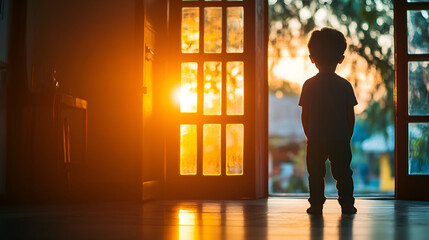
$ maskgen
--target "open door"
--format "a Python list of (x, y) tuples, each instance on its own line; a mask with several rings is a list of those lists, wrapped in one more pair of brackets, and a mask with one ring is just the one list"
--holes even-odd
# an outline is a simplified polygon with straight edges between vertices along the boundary
[(140, 62), (142, 65), (142, 82), (141, 86), (142, 100), (142, 167), (141, 171), (142, 181), (142, 200), (158, 198), (162, 192), (163, 170), (163, 149), (162, 136), (163, 132), (160, 115), (163, 110), (160, 91), (162, 91), (161, 82), (163, 79), (159, 69), (162, 65), (163, 59), (161, 55), (162, 37), (165, 30), (162, 23), (165, 23), (166, 15), (166, 1), (152, 0), (138, 0), (137, 11), (142, 10), (136, 15), (142, 18), (138, 22), (139, 29), (141, 44)]
[(427, 1), (406, 0), (402, 1), (395, 1), (395, 24), (396, 78), (395, 82), (396, 96), (395, 102), (396, 108), (396, 197), (400, 199), (429, 200), (429, 46), (429, 4)]
[(166, 197), (172, 198), (215, 199), (229, 199), (254, 198), (267, 196), (267, 101), (266, 53), (267, 49), (266, 38), (267, 1), (227, 0), (196, 0), (192, 1), (172, 0), (170, 4), (169, 34), (170, 44), (169, 71), (173, 72), (171, 83), (175, 87), (178, 101), (169, 121), (166, 167)]

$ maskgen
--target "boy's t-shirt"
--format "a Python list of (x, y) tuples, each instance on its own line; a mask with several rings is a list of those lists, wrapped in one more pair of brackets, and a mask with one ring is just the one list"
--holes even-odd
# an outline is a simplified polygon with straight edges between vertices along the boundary
[(308, 109), (309, 117), (307, 135), (308, 140), (350, 140), (350, 132), (347, 123), (347, 110), (358, 104), (351, 84), (345, 79), (333, 73), (319, 73), (305, 82), (303, 86), (298, 105)]

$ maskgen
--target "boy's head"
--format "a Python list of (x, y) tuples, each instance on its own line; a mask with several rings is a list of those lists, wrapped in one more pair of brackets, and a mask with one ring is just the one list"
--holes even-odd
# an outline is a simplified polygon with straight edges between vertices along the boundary
[(310, 39), (308, 43), (308, 47), (310, 54), (311, 59), (319, 66), (335, 66), (342, 61), (344, 57), (343, 55), (346, 49), (347, 45), (346, 40), (343, 34), (337, 30), (330, 28), (325, 27), (320, 30), (316, 30), (312, 32)]

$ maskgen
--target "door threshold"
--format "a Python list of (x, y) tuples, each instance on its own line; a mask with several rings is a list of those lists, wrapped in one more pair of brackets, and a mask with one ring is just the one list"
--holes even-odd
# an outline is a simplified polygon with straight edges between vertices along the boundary
[[(373, 193), (371, 194), (354, 194), (355, 199), (356, 198), (362, 199), (381, 200), (394, 200), (396, 199), (393, 193)], [(302, 198), (306, 199), (310, 196), (309, 195), (308, 193), (276, 193), (272, 194), (269, 194), (269, 198)], [(337, 194), (326, 194), (326, 198), (329, 199), (337, 199)]]

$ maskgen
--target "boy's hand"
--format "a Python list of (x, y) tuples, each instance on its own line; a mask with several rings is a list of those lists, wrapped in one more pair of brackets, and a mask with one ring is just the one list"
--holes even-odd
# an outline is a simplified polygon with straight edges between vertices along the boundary
[(309, 116), (308, 111), (308, 109), (306, 107), (302, 107), (301, 120), (303, 127), (304, 132), (307, 137), (308, 137), (307, 131), (308, 129), (308, 121), (309, 123), (308, 114)]
[(353, 135), (355, 122), (355, 118), (354, 107), (350, 107), (347, 112), (347, 122), (350, 133), (350, 141)]

